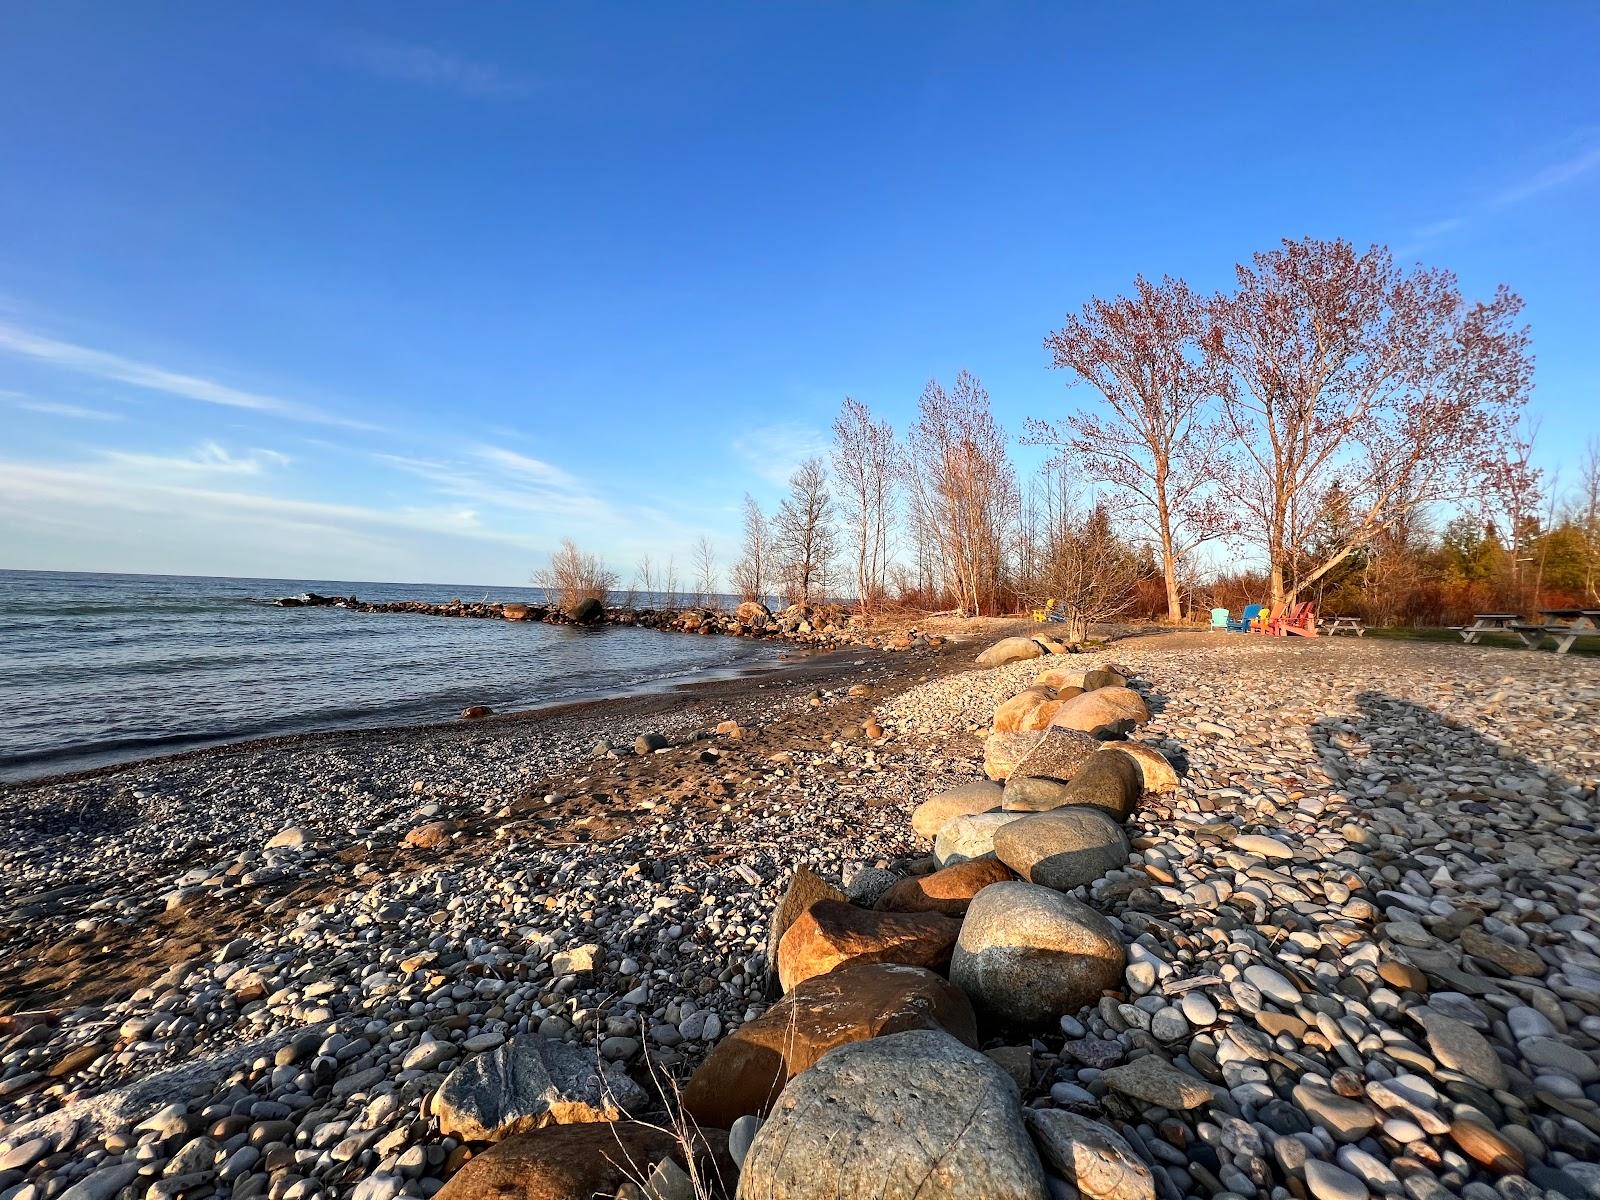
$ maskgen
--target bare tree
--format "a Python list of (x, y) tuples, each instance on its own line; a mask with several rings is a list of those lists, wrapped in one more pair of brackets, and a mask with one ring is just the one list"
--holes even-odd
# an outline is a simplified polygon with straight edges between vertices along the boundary
[(747, 493), (744, 499), (743, 518), (744, 522), (742, 556), (732, 569), (730, 581), (742, 600), (764, 603), (773, 582), (769, 530), (766, 518), (757, 502)]
[(874, 421), (868, 406), (847, 396), (833, 427), (832, 462), (844, 520), (844, 532), (854, 557), (856, 594), (859, 611), (867, 615), (883, 596), (890, 549), (890, 526), (895, 478), (900, 458), (893, 428), (887, 421)]
[(711, 607), (717, 603), (717, 590), (718, 576), (714, 546), (707, 536), (701, 535), (698, 539), (693, 550), (700, 606)]
[(920, 399), (918, 421), (911, 427), (908, 484), (913, 519), (937, 556), (943, 587), (964, 615), (1000, 611), (1005, 578), (1008, 535), (1019, 515), (1020, 495), (1005, 439), (992, 415), (989, 395), (975, 377), (963, 369), (948, 393), (935, 379), (926, 386)]
[(653, 563), (647, 552), (636, 563), (635, 587), (643, 594), (644, 602), (648, 607), (659, 607), (659, 599), (655, 592), (656, 582)]
[(1092, 624), (1108, 621), (1129, 611), (1136, 601), (1135, 587), (1141, 576), (1138, 557), (1133, 548), (1114, 534), (1111, 515), (1103, 504), (1082, 505), (1072, 479), (1079, 473), (1068, 461), (1057, 458), (1042, 469), (1038, 488), (1030, 488), (1032, 500), (1026, 521), (1033, 569), (1029, 577), (1030, 599), (1042, 604), (1053, 600), (1064, 616), (1063, 640), (1079, 645), (1087, 638)]
[[(1524, 565), (1533, 559), (1533, 540), (1538, 532), (1536, 512), (1544, 492), (1542, 472), (1530, 463), (1537, 432), (1537, 422), (1522, 421), (1504, 431), (1499, 445), (1485, 461), (1481, 470), (1482, 486), (1478, 499), (1483, 517), (1494, 529), (1507, 553), (1508, 594), (1511, 602), (1521, 610), (1527, 607)], [(1552, 488), (1550, 496), (1553, 506), (1555, 493)], [(1542, 557), (1538, 568), (1542, 577)]]
[(1203, 338), (1208, 326), (1206, 306), (1183, 281), (1167, 277), (1157, 286), (1138, 276), (1133, 295), (1091, 300), (1044, 341), (1055, 368), (1068, 370), (1100, 394), (1098, 411), (1081, 410), (1054, 424), (1030, 419), (1027, 441), (1056, 446), (1088, 479), (1115, 484), (1131, 502), (1126, 510), (1144, 525), (1160, 549), (1169, 621), (1182, 620), (1179, 575), (1184, 558), (1205, 541), (1231, 532), (1237, 524), (1212, 493), (1222, 458), (1223, 430), (1210, 407), (1219, 390), (1212, 359), (1204, 353)]
[(582, 552), (571, 538), (566, 538), (551, 555), (548, 565), (533, 572), (533, 583), (545, 592), (550, 600), (565, 609), (588, 599), (594, 599), (605, 605), (618, 581), (617, 575), (606, 567), (598, 556)]
[(782, 502), (773, 522), (772, 540), (789, 602), (809, 604), (822, 587), (827, 565), (837, 553), (836, 534), (832, 519), (832, 503), (821, 458), (814, 457), (803, 463), (790, 479), (790, 494)]
[(1584, 598), (1587, 603), (1600, 602), (1600, 441), (1590, 440), (1580, 470), (1579, 489), (1574, 520), (1581, 533), (1583, 546), (1583, 580)]
[(662, 572), (663, 606), (670, 609), (677, 608), (679, 601), (678, 578), (674, 555), (669, 555)]
[[(1291, 599), (1367, 544), (1378, 532), (1424, 505), (1462, 497), (1476, 481), (1525, 401), (1531, 375), (1527, 329), (1515, 324), (1523, 302), (1502, 286), (1488, 303), (1464, 301), (1454, 275), (1438, 269), (1398, 270), (1382, 246), (1358, 254), (1349, 242), (1304, 239), (1258, 255), (1237, 269), (1238, 290), (1213, 303), (1215, 323), (1206, 343), (1223, 375), (1224, 416), (1241, 453), (1229, 489), (1260, 529), (1268, 559), (1273, 602)], [(1288, 577), (1316, 523), (1321, 499), (1336, 478), (1353, 498), (1349, 536), (1295, 578)]]

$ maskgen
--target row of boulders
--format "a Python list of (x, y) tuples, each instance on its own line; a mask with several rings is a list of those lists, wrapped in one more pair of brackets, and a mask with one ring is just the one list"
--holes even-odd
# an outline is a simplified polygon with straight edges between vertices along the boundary
[(357, 596), (333, 597), (310, 592), (273, 601), (277, 607), (334, 607), (362, 613), (390, 613), (588, 626), (607, 624), (680, 632), (792, 641), (821, 646), (851, 646), (897, 651), (939, 646), (943, 639), (916, 629), (893, 633), (874, 632), (866, 628), (857, 612), (841, 604), (793, 604), (775, 613), (759, 601), (745, 601), (732, 610), (703, 606), (664, 608), (607, 605), (593, 596), (566, 606), (484, 601), (362, 601)]
[[(870, 868), (841, 888), (802, 868), (794, 873), (771, 918), (768, 960), (781, 999), (724, 1038), (686, 1083), (670, 1144), (650, 1138), (623, 1115), (631, 1082), (565, 1063), (566, 1084), (551, 1089), (549, 1056), (506, 1048), (463, 1065), (442, 1087), (435, 1115), (459, 1109), (458, 1097), (493, 1116), (498, 1145), (468, 1162), (446, 1187), (447, 1200), (605, 1195), (658, 1197), (738, 1194), (744, 1200), (879, 1197), (1154, 1200), (1152, 1174), (1114, 1129), (1077, 1114), (1022, 1105), (1031, 1054), (1026, 1040), (1120, 989), (1127, 958), (1118, 928), (1072, 893), (1128, 861), (1122, 826), (1145, 791), (1173, 788), (1177, 775), (1156, 751), (1112, 739), (1149, 715), (1143, 701), (1116, 672), (1055, 672), (1034, 683), (1028, 702), (1000, 704), (980, 780), (927, 800), (911, 814), (913, 831), (932, 843), (933, 855), (900, 872)], [(543, 1128), (532, 1131), (495, 1096), (511, 1090), (520, 1070)], [(452, 1115), (449, 1128), (471, 1141), (489, 1132)], [(1017, 715), (1031, 705), (1049, 708), (1049, 721)], [(572, 1119), (591, 1127), (573, 1134)]]

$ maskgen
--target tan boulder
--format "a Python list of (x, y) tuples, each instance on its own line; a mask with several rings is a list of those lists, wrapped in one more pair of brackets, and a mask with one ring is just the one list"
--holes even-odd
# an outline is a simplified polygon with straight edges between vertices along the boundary
[(993, 810), (1001, 805), (1002, 788), (993, 782), (974, 781), (939, 794), (917, 806), (912, 813), (912, 828), (919, 836), (930, 839), (936, 836), (940, 828), (954, 818)]
[(764, 1116), (790, 1079), (808, 1069), (833, 1047), (912, 1029), (942, 1029), (969, 1046), (977, 1046), (974, 1012), (964, 993), (930, 970), (890, 963), (874, 963), (846, 967), (804, 981), (760, 1017), (741, 1026), (722, 1040), (692, 1077), (683, 1092), (683, 1106), (698, 1124), (724, 1128), (746, 1114)]
[(980, 653), (975, 660), (980, 667), (999, 667), (1012, 662), (1041, 657), (1045, 654), (1044, 648), (1031, 638), (1018, 636), (1001, 639)]
[(898, 963), (941, 970), (947, 965), (962, 922), (933, 912), (903, 913), (866, 910), (841, 901), (820, 900), (803, 912), (783, 936), (778, 953), (779, 978), (785, 994), (805, 980), (825, 974), (848, 963)]
[(1150, 720), (1150, 712), (1142, 697), (1132, 688), (1107, 686), (1089, 691), (1070, 700), (1059, 708), (1052, 719), (1052, 726), (1090, 733), (1102, 731), (1119, 733)]
[(451, 822), (443, 820), (426, 823), (409, 830), (402, 841), (406, 847), (431, 850), (442, 848), (450, 843), (454, 828)]
[(957, 863), (920, 877), (904, 879), (894, 885), (878, 899), (875, 907), (884, 911), (911, 912), (935, 912), (954, 917), (964, 915), (973, 897), (986, 886), (1016, 878), (1011, 870), (994, 857)]
[(1102, 810), (1118, 822), (1124, 822), (1132, 815), (1143, 792), (1140, 770), (1134, 759), (1109, 744), (1088, 757), (1069, 781), (1027, 776), (1013, 776), (1004, 786), (1002, 810), (1006, 812), (1047, 812), (1073, 806)]
[(1054, 689), (1039, 687), (1031, 687), (1002, 702), (996, 707), (992, 720), (992, 732), (1014, 732), (1029, 727), (1024, 724), (1038, 707), (1057, 698)]
[(769, 973), (776, 971), (782, 939), (796, 919), (813, 904), (821, 900), (847, 901), (844, 891), (824, 880), (804, 866), (796, 869), (769, 922), (767, 946), (767, 960)]
[[(671, 1157), (681, 1166), (688, 1166), (682, 1143), (671, 1131), (632, 1121), (603, 1121), (550, 1127), (510, 1137), (469, 1160), (437, 1193), (438, 1200), (587, 1200), (596, 1195), (611, 1196), (646, 1173), (661, 1159)], [(693, 1139), (698, 1176), (721, 1183), (709, 1189), (712, 1197), (732, 1196), (738, 1170), (727, 1152), (727, 1134), (717, 1129), (701, 1128)]]
[(1043, 731), (990, 733), (984, 744), (984, 771), (990, 780), (1004, 781), (1016, 766), (1038, 743), (1043, 736)]
[(1136, 742), (1117, 742), (1109, 744), (1110, 748), (1130, 756), (1134, 761), (1141, 775), (1143, 792), (1153, 794), (1176, 792), (1179, 788), (1180, 781), (1175, 767), (1160, 751), (1151, 746)]
[(1090, 668), (1059, 666), (1042, 672), (1033, 679), (1033, 686), (1046, 686), (1055, 688), (1059, 691), (1074, 688), (1084, 691), (1110, 686), (1126, 686), (1127, 678), (1119, 672), (1105, 668)]
[(1007, 778), (1039, 776), (1070, 781), (1087, 760), (1102, 747), (1102, 742), (1088, 734), (1054, 725), (1041, 733), (1030, 749), (1011, 768)]
[(505, 620), (514, 621), (521, 621), (529, 619), (530, 609), (528, 605), (520, 603), (507, 603), (502, 606), (502, 615)]
[(1129, 859), (1129, 847), (1120, 826), (1101, 809), (1074, 806), (1028, 815), (1001, 828), (993, 839), (997, 858), (1030, 882), (1067, 892), (1088, 884), (1125, 865)]

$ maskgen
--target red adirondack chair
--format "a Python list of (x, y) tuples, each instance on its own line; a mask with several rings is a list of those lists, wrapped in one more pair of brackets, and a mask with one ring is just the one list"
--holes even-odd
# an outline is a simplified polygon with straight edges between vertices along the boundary
[(1312, 637), (1317, 636), (1317, 627), (1315, 605), (1310, 602), (1300, 602), (1288, 606), (1286, 610), (1274, 616), (1270, 622), (1267, 631), (1274, 636), (1291, 636)]

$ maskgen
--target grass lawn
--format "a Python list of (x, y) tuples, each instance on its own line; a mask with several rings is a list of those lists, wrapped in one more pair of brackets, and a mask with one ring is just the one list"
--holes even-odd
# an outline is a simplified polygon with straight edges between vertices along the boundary
[[(1456, 631), (1446, 628), (1387, 628), (1369, 627), (1365, 636), (1371, 638), (1426, 641), (1465, 645)], [(1510, 633), (1498, 634), (1482, 634), (1477, 645), (1527, 649), (1516, 635)], [(1595, 639), (1579, 639), (1567, 653), (1593, 655), (1600, 654), (1600, 646)], [(1554, 653), (1554, 644), (1547, 641), (1541, 648), (1544, 652)], [(1340, 637), (1349, 636), (1341, 633)]]

